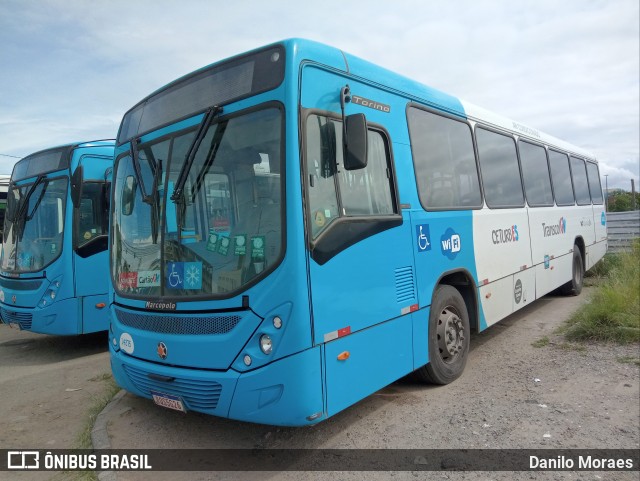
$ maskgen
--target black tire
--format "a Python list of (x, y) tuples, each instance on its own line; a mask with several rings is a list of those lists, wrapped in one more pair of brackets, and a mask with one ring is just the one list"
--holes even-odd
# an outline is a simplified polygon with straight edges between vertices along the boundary
[(428, 341), (429, 363), (415, 371), (418, 379), (434, 384), (444, 385), (452, 382), (461, 375), (466, 365), (469, 349), (470, 327), (468, 312), (463, 298), (458, 290), (448, 285), (442, 285), (437, 288), (434, 294), (430, 311)]
[(572, 268), (572, 279), (561, 287), (561, 292), (566, 295), (576, 296), (580, 294), (583, 288), (584, 274), (584, 266), (580, 249), (577, 245), (574, 245), (573, 251)]

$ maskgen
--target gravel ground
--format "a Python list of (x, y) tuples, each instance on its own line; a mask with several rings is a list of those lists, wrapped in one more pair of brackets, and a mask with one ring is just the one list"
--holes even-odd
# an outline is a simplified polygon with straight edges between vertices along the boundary
[[(470, 357), (464, 375), (451, 385), (437, 387), (422, 385), (408, 378), (402, 379), (322, 423), (307, 428), (284, 428), (237, 422), (194, 413), (182, 414), (157, 407), (150, 401), (127, 394), (114, 404), (106, 421), (112, 448), (384, 448), (388, 449), (559, 448), (640, 448), (640, 408), (639, 369), (637, 365), (620, 362), (623, 357), (640, 357), (639, 346), (589, 345), (569, 345), (552, 332), (580, 305), (587, 301), (591, 290), (586, 287), (580, 297), (545, 297), (487, 330), (472, 337)], [(119, 472), (118, 480), (180, 480), (184, 479), (301, 480), (314, 479), (341, 480), (426, 479), (459, 480), (640, 480), (638, 473), (604, 472), (336, 472), (150, 473)], [(536, 349), (531, 343), (545, 336), (551, 338), (548, 345)]]

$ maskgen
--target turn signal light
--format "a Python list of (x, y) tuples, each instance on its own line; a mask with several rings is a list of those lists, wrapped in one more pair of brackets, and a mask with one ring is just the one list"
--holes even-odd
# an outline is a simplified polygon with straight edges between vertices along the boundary
[(341, 353), (337, 356), (337, 358), (340, 362), (341, 361), (347, 360), (350, 356), (350, 352), (349, 351), (345, 351)]

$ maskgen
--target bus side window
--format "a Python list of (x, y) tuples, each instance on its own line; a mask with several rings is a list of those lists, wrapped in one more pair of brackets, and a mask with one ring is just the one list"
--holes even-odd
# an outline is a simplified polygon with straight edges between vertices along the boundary
[(397, 213), (393, 195), (393, 180), (388, 146), (382, 133), (374, 130), (368, 131), (368, 161), (366, 167), (356, 170), (347, 170), (343, 168), (342, 127), (339, 121), (314, 115), (310, 115), (307, 121), (306, 138), (306, 154), (311, 232), (314, 239), (339, 217), (385, 216)]
[(336, 145), (341, 145), (341, 139), (337, 141), (336, 136), (341, 130), (340, 126), (336, 126), (334, 121), (321, 116), (311, 115), (307, 120), (306, 145), (306, 157), (308, 180), (309, 204), (311, 219), (311, 227), (312, 237), (316, 238), (339, 214), (334, 174), (336, 169), (336, 163), (342, 161), (342, 149), (336, 149)]
[(407, 113), (418, 194), (423, 207), (428, 210), (457, 209), (468, 209), (481, 207), (482, 202), (477, 165), (473, 145), (471, 129), (469, 125), (462, 121), (427, 111), (417, 107), (411, 107)]
[(388, 159), (386, 148), (382, 135), (378, 132), (368, 131), (368, 162), (366, 168), (350, 171), (342, 170), (339, 177), (344, 211), (345, 215), (357, 216), (372, 215), (388, 215), (394, 213), (393, 201), (391, 195)]
[(546, 153), (544, 147), (520, 140), (519, 147), (520, 157), (527, 201), (530, 206), (553, 206), (553, 197)]
[(524, 206), (524, 198), (514, 138), (510, 136), (487, 130), (479, 127), (476, 131), (476, 137), (486, 203), (491, 208), (518, 207)]
[(574, 205), (575, 201), (569, 165), (569, 160), (567, 155), (550, 149), (549, 154), (549, 162), (552, 182), (555, 200), (557, 205), (561, 206)]
[(587, 162), (587, 170), (590, 193), (594, 204), (599, 205), (603, 205), (603, 197), (598, 169), (598, 165), (591, 162)]

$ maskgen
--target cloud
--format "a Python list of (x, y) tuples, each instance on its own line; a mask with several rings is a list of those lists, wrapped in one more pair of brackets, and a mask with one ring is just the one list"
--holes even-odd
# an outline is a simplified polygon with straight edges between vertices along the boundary
[[(151, 0), (95, 2), (52, 0), (33, 2), (3, 0), (0, 4), (0, 58), (4, 73), (0, 77), (0, 154), (25, 155), (39, 149), (71, 141), (113, 137), (124, 112), (149, 93), (184, 74), (218, 60), (284, 38), (299, 36), (324, 42), (526, 124), (594, 152), (611, 172), (609, 180), (629, 185), (625, 175), (637, 175), (637, 169), (628, 169), (628, 164), (639, 163), (640, 125), (639, 6), (637, 0), (610, 2), (575, 0), (541, 0), (534, 2), (420, 1), (386, 2), (371, 0), (365, 3), (328, 0), (313, 5), (287, 0), (273, 0), (267, 3)], [(12, 160), (0, 156), (0, 172), (5, 172)]]

